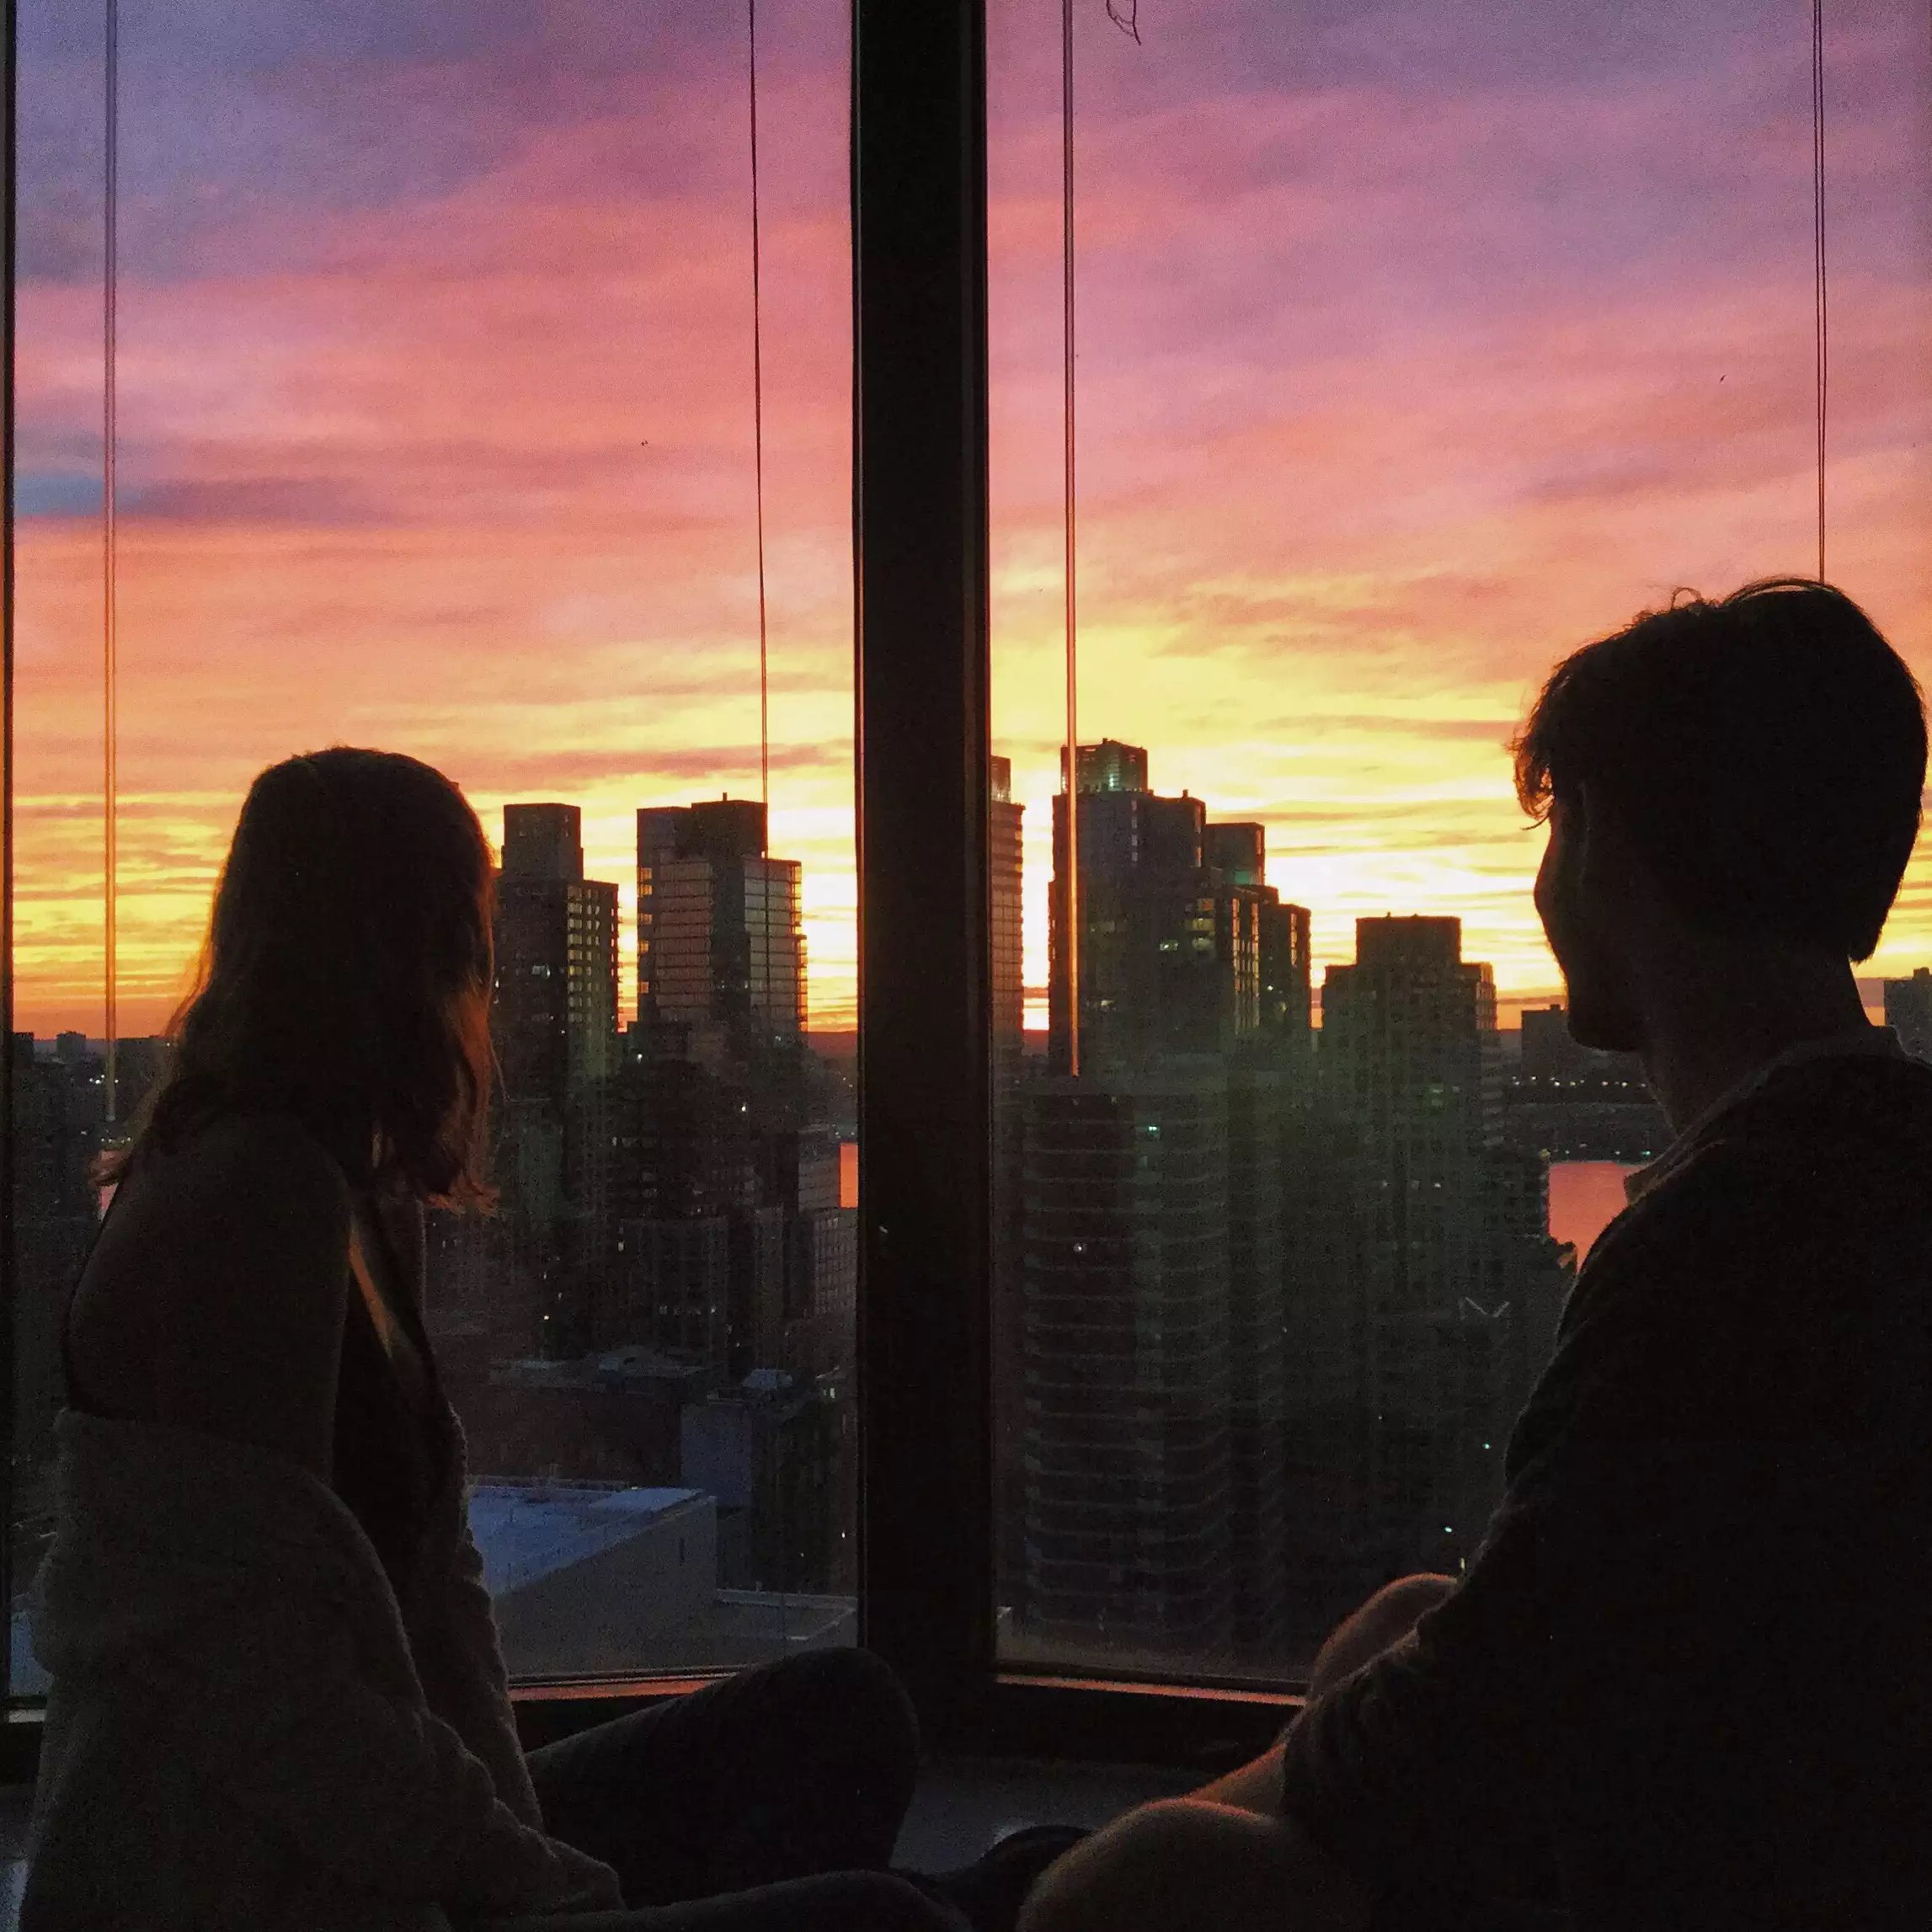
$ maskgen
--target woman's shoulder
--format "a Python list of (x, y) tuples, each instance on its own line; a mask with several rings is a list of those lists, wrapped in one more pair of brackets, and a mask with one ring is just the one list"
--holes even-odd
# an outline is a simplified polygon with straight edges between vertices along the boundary
[(354, 1194), (344, 1168), (307, 1125), (294, 1114), (279, 1110), (226, 1113), (211, 1119), (173, 1146), (144, 1148), (131, 1176), (151, 1200), (168, 1195), (186, 1209), (215, 1209), (227, 1218), (253, 1221), (262, 1218), (348, 1228)]
[(337, 1358), (346, 1296), (352, 1192), (340, 1166), (301, 1121), (284, 1113), (223, 1115), (168, 1149), (145, 1149), (122, 1183), (130, 1196), (106, 1228), (73, 1300), (72, 1342), (82, 1382), (109, 1409), (207, 1430), (291, 1454), (327, 1480)]

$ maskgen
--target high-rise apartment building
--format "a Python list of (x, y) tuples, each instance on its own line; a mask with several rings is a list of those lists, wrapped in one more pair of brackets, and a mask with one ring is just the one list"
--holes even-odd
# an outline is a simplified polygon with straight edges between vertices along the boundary
[(639, 1022), (680, 1025), (724, 1040), (736, 1054), (796, 1044), (805, 1029), (805, 966), (798, 863), (767, 856), (766, 807), (756, 802), (723, 798), (686, 807), (643, 809), (638, 814), (638, 970)]
[(548, 803), (504, 807), (503, 868), (498, 880), (494, 922), (495, 979), (491, 1027), (504, 1079), (495, 1161), (510, 1211), (514, 1266), (529, 1289), (536, 1346), (565, 1348), (583, 1343), (593, 1325), (600, 1233), (606, 1219), (603, 1193), (606, 1092), (616, 1057), (617, 889), (614, 883), (584, 878), (579, 807)]
[[(1145, 788), (1145, 752), (1110, 742), (1081, 750), (1077, 816), (1079, 852), (1079, 1052), (1083, 1072), (1131, 1065), (1160, 1053), (1212, 1051), (1218, 1045), (1221, 985), (1217, 969), (1214, 897), (1202, 853), (1206, 809), (1198, 798), (1160, 797)], [(1063, 790), (1054, 801), (1054, 879), (1049, 902), (1049, 1053), (1056, 1072), (1070, 1065), (1071, 959), (1067, 917), (1069, 795)]]
[(1109, 1083), (1053, 1076), (1028, 1088), (1024, 1162), (1025, 1273), (1021, 1398), (1025, 1417), (1023, 1566), (1015, 1582), (1017, 1625), (1026, 1638), (1121, 1657), (1225, 1656), (1234, 1639), (1236, 1556), (1231, 1495), (1228, 1112), (1225, 1075), (1210, 1063)]
[(995, 1062), (1017, 1057), (1022, 1047), (1024, 1019), (1023, 947), (1022, 889), (1024, 806), (1011, 798), (1011, 760), (997, 756), (990, 759), (990, 845), (992, 1030)]
[[(996, 755), (990, 760), (989, 819), (992, 1066), (992, 1342), (995, 1387), (1017, 1390), (1022, 1374), (1023, 1187), (1022, 1087), (1026, 1075), (1024, 958), (1022, 909), (1024, 806), (1011, 798), (1011, 761)], [(1023, 1497), (1022, 1412), (1017, 1401), (995, 1404), (994, 1452), (999, 1571), (1007, 1576), (1019, 1573), (1022, 1553)]]
[(1545, 1166), (1504, 1145), (1492, 969), (1461, 958), (1460, 920), (1412, 917), (1358, 920), (1355, 963), (1330, 967), (1325, 980), (1319, 1059), (1325, 1099), (1358, 1169), (1346, 1191), (1355, 1204), (1353, 1243), (1362, 1306), (1350, 1319), (1348, 1373), (1367, 1422), (1364, 1465), (1342, 1473), (1343, 1484), (1373, 1502), (1384, 1561), (1453, 1572), (1472, 1552), (1498, 1493), (1504, 1441), (1540, 1364), (1526, 1337), (1545, 1337), (1569, 1277), (1545, 1230)]
[[(1051, 1076), (1026, 1090), (1020, 1329), (1025, 1430), (1023, 1552), (1017, 1614), (1025, 1630), (1106, 1630), (1109, 1648), (1270, 1658), (1283, 1634), (1283, 1461), (1285, 1443), (1284, 1139), (1289, 1086), (1305, 1066), (1309, 1022), (1307, 915), (1267, 885), (1262, 826), (1209, 824), (1203, 801), (1150, 793), (1145, 750), (1107, 741), (1079, 749), (1081, 1077), (1068, 1077), (1067, 798), (1056, 798)], [(1147, 1540), (1153, 1516), (1171, 1518), (1175, 1533)]]
[[(1203, 800), (1151, 793), (1145, 750), (1109, 740), (1078, 748), (1079, 1044), (1081, 1071), (1097, 1074), (1172, 1053), (1225, 1053), (1307, 1032), (1307, 914), (1284, 905), (1265, 879), (1263, 829), (1257, 823), (1209, 825)], [(1054, 799), (1054, 885), (1049, 901), (1051, 1065), (1060, 1072), (1071, 1065), (1070, 952), (1067, 929), (1068, 798), (1064, 789)]]
[(547, 1101), (562, 1118), (572, 1097), (610, 1075), (615, 1068), (617, 995), (617, 889), (614, 883), (584, 878), (579, 808), (562, 803), (505, 806), (503, 867), (498, 881), (494, 932), (496, 979), (493, 1027), (508, 1098)]

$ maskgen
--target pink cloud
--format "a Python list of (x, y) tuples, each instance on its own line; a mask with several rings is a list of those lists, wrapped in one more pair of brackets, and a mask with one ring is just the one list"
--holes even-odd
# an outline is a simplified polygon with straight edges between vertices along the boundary
[[(1714, 590), (1809, 558), (1811, 336), (1804, 50), (1756, 0), (1620, 40), (1609, 9), (1513, 19), (1497, 45), (1456, 39), (1456, 8), (1310, 7), (1291, 35), (1278, 7), (1161, 3), (1139, 51), (1082, 27), (1081, 440), (1086, 726), (1150, 743), (1158, 782), (1268, 819), (1284, 889), (1316, 902), (1322, 957), (1346, 953), (1354, 914), (1396, 905), (1460, 910), (1509, 985), (1551, 984), (1524, 894), (1534, 845), (1511, 807), (1498, 739), (1551, 659), (1684, 581)], [(687, 23), (653, 66), (596, 8), (549, 8), (547, 53), (492, 13), (478, 43), (345, 67), (312, 47), (271, 70), (256, 107), (131, 185), (122, 331), (125, 959), (134, 1011), (159, 1015), (191, 950), (240, 787), (270, 757), (333, 739), (392, 743), (446, 763), (484, 808), (543, 791), (584, 799), (605, 877), (622, 878), (628, 807), (755, 782), (749, 302), (741, 68)], [(778, 838), (814, 883), (814, 1009), (851, 1012), (849, 339), (842, 73), (804, 6), (778, 14), (766, 105), (767, 493)], [(1932, 72), (1881, 8), (1860, 3), (1834, 26), (1836, 214), (1833, 567), (1932, 673), (1931, 289), (1917, 167)], [(996, 730), (1029, 803), (1030, 979), (1043, 979), (1044, 830), (1058, 720), (1059, 372), (1057, 77), (1046, 16), (995, 9), (993, 303)], [(96, 979), (98, 531), (50, 516), (24, 526), (21, 573), (23, 1023), (85, 1018)], [(29, 459), (83, 488), (98, 408), (95, 291), (51, 275), (23, 291), (21, 392)], [(1898, 953), (1932, 947), (1932, 883), (1915, 870), (1895, 923)]]

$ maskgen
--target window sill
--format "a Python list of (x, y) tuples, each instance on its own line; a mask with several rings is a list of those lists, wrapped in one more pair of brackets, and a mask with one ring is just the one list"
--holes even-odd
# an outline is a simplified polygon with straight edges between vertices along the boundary
[[(928, 1726), (927, 1747), (953, 1755), (1167, 1766), (1211, 1777), (1248, 1761), (1266, 1749), (1306, 1701), (1300, 1694), (1225, 1684), (1147, 1682), (1009, 1672), (998, 1674), (937, 1733)], [(510, 1693), (520, 1740), (531, 1750), (648, 1705), (700, 1689), (729, 1672), (628, 1678), (525, 1682), (513, 1686)], [(0, 1738), (0, 1783), (31, 1783), (38, 1764), (45, 1706), (36, 1703), (10, 1707)]]

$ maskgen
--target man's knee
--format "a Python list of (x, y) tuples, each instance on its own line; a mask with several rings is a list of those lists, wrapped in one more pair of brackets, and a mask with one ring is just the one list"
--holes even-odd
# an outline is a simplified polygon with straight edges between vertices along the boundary
[(1368, 1600), (1364, 1611), (1404, 1632), (1453, 1593), (1459, 1583), (1456, 1578), (1438, 1573), (1420, 1572), (1400, 1577), (1382, 1587)]
[(1049, 1868), (1032, 1892), (1020, 1921), (1020, 1932), (1112, 1932), (1130, 1925), (1139, 1932), (1271, 1932), (1281, 1924), (1335, 1932), (1366, 1924), (1367, 1898), (1289, 1822), (1191, 1799), (1174, 1799), (1139, 1807), (1077, 1846)]
[(1442, 1604), (1457, 1588), (1457, 1578), (1422, 1572), (1396, 1579), (1376, 1591), (1332, 1634), (1317, 1657), (1310, 1677), (1310, 1695), (1320, 1695), (1406, 1636), (1422, 1616)]

